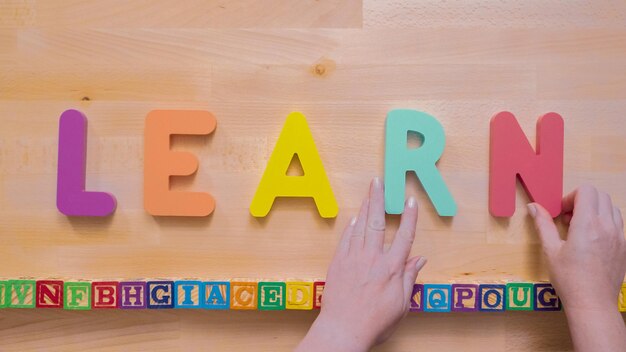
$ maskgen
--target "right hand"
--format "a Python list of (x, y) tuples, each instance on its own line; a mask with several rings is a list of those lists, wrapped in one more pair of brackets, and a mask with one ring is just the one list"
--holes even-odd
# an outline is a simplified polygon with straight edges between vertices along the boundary
[(589, 185), (584, 185), (563, 198), (563, 220), (569, 227), (566, 240), (562, 240), (551, 216), (541, 205), (534, 203), (528, 205), (529, 211), (534, 220), (541, 239), (543, 250), (546, 256), (553, 286), (567, 309), (598, 311), (603, 310), (616, 310), (618, 296), (626, 271), (626, 241), (624, 237), (624, 224), (620, 209), (613, 205), (609, 195)]

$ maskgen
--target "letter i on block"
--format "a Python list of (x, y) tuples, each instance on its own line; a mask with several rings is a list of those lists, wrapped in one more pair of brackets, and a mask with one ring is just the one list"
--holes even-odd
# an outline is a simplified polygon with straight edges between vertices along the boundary
[(148, 281), (146, 290), (147, 296), (147, 309), (169, 309), (174, 308), (175, 297), (174, 286), (174, 281)]
[(231, 282), (231, 309), (236, 310), (257, 310), (257, 296), (258, 284), (255, 282)]
[[(454, 216), (457, 212), (457, 206), (443, 179), (436, 166), (443, 152), (445, 144), (445, 135), (442, 125), (432, 116), (421, 111), (399, 109), (388, 113), (386, 123), (385, 150), (385, 209), (388, 214), (400, 214), (404, 211), (405, 196), (406, 174), (409, 170), (415, 173), (432, 202), (439, 216)], [(422, 145), (417, 148), (408, 148), (408, 135), (412, 131), (422, 137)]]
[(558, 297), (554, 288), (551, 284), (547, 283), (536, 283), (533, 288), (534, 306), (535, 311), (557, 311), (561, 310), (561, 303), (559, 297)]
[(533, 285), (532, 283), (507, 283), (506, 286), (507, 303), (506, 310), (529, 311), (534, 310)]
[(91, 295), (92, 283), (83, 281), (79, 281), (77, 282), (63, 282), (64, 300), (64, 309), (69, 310), (91, 310)]
[(313, 305), (313, 309), (320, 309), (321, 307), (322, 301), (322, 297), (325, 286), (325, 282), (323, 281), (317, 281), (313, 283), (314, 298)]
[(226, 310), (230, 308), (230, 282), (222, 281), (215, 281), (213, 282), (203, 282), (203, 287), (204, 297), (203, 308), (207, 309), (216, 310)]
[(9, 302), (8, 306), (11, 308), (35, 308), (35, 298), (36, 282), (33, 280), (10, 280), (9, 283), (9, 297), (8, 295)]
[(504, 312), (506, 305), (506, 286), (499, 284), (481, 284), (478, 289), (479, 305), (479, 310), (482, 312)]
[[(328, 179), (304, 115), (298, 112), (289, 114), (265, 170), (250, 206), (250, 214), (255, 217), (265, 217), (269, 212), (276, 197), (313, 197), (320, 216), (324, 218), (335, 218), (338, 212), (338, 207)], [(305, 175), (299, 176), (287, 176), (287, 171), (296, 154), (299, 159)]]
[(96, 282), (92, 282), (91, 298), (92, 304), (92, 309), (115, 309), (119, 307), (120, 294), (119, 289), (119, 282), (115, 281), (98, 281)]
[(114, 212), (117, 204), (115, 198), (112, 194), (103, 192), (90, 192), (85, 190), (86, 186), (87, 131), (87, 118), (80, 112), (76, 110), (66, 110), (60, 117), (59, 126), (57, 190), (57, 207), (60, 212), (68, 216), (108, 216)]
[(409, 310), (412, 312), (416, 312), (423, 311), (424, 284), (414, 284), (411, 297)]
[(555, 113), (548, 113), (539, 118), (537, 125), (537, 143), (536, 152), (531, 146), (519, 125), (514, 115), (509, 112), (500, 112), (492, 118), (490, 125), (490, 167), (489, 190), (489, 208), (492, 215), (498, 217), (510, 217), (515, 213), (516, 180), (518, 176), (531, 200), (540, 204), (554, 217), (560, 215), (563, 186), (564, 123), (562, 117)]
[(119, 287), (120, 291), (120, 303), (119, 308), (124, 309), (146, 309), (147, 305), (146, 298), (146, 282), (135, 281), (133, 282), (121, 282)]
[(620, 312), (626, 312), (626, 283), (623, 283), (620, 290), (618, 298), (618, 308)]
[(424, 284), (424, 312), (451, 312), (451, 284)]
[(452, 296), (453, 302), (451, 311), (464, 312), (472, 312), (478, 310), (478, 285), (472, 284), (452, 284)]
[(286, 282), (287, 295), (286, 304), (286, 309), (291, 310), (311, 310), (313, 307), (313, 282)]
[(286, 284), (283, 282), (259, 282), (258, 287), (258, 310), (285, 310), (285, 304)]
[(181, 280), (175, 282), (175, 298), (176, 296), (175, 304), (175, 308), (202, 308), (202, 297), (204, 296), (204, 292), (202, 282), (198, 281)]

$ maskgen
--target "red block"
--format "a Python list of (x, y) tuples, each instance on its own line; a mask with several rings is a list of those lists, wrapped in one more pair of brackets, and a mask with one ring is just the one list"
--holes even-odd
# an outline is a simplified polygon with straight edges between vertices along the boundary
[(119, 307), (120, 296), (119, 287), (119, 282), (109, 281), (111, 282), (92, 282), (92, 308), (97, 309), (103, 309), (105, 308), (114, 309)]
[(325, 282), (316, 281), (318, 282), (314, 282), (313, 289), (313, 294), (314, 298), (313, 305), (313, 309), (321, 309), (322, 294), (325, 286)]
[(63, 281), (55, 280), (37, 280), (36, 283), (36, 308), (63, 308)]

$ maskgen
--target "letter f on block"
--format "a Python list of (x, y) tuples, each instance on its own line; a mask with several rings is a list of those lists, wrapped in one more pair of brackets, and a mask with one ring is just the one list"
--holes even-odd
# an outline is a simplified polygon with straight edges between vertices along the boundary
[(60, 116), (59, 127), (57, 191), (57, 207), (60, 212), (68, 216), (108, 216), (116, 210), (116, 199), (112, 194), (103, 192), (89, 192), (85, 190), (86, 186), (87, 121), (86, 117), (80, 112), (76, 110), (67, 110)]
[(498, 217), (511, 217), (515, 211), (515, 190), (516, 178), (519, 177), (524, 188), (532, 201), (541, 204), (554, 218), (560, 214), (563, 185), (564, 121), (558, 113), (548, 113), (539, 118), (537, 125), (537, 147), (535, 152), (520, 127), (514, 115), (509, 112), (500, 112), (493, 117), (490, 124), (490, 170), (489, 193), (489, 208), (492, 215)]

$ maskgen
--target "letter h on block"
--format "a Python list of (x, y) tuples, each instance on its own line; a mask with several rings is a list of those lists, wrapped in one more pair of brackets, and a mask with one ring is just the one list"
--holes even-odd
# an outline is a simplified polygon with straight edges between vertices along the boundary
[(121, 282), (119, 287), (120, 291), (120, 303), (119, 307), (122, 309), (146, 309), (147, 305), (146, 298), (146, 282), (134, 281), (136, 282)]

